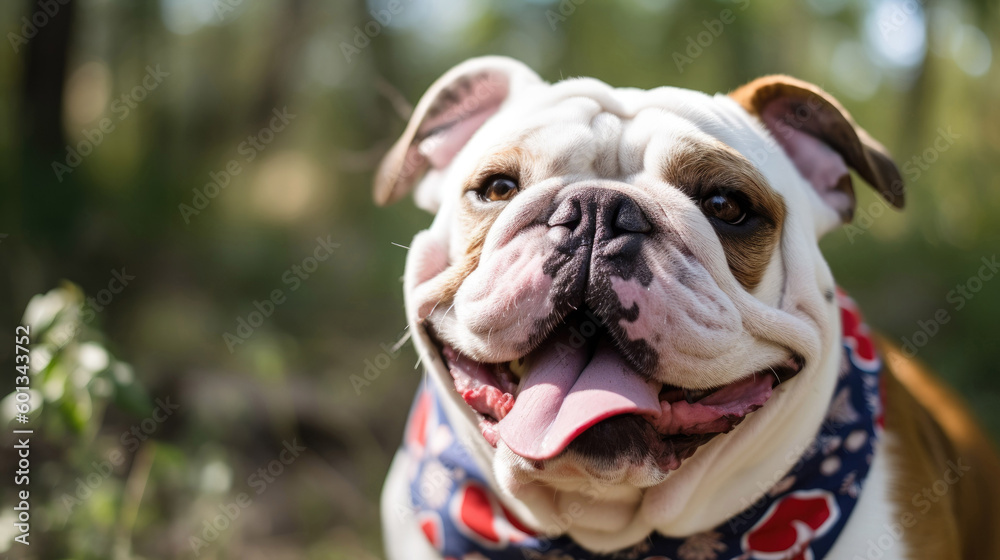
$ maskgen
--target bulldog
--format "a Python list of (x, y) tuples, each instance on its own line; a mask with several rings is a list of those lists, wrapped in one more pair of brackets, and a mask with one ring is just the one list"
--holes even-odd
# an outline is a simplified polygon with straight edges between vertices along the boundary
[(435, 82), (419, 102), (402, 136), (384, 158), (374, 183), (375, 202), (387, 205), (413, 191), (417, 205), (436, 215), (428, 229), (415, 235), (406, 260), (404, 287), (409, 330), (426, 374), (381, 497), (385, 544), (390, 559), (488, 558), (831, 559), (1000, 558), (998, 460), (987, 439), (951, 393), (894, 348), (873, 338), (850, 299), (839, 290), (817, 244), (822, 235), (850, 221), (856, 204), (851, 169), (894, 208), (905, 203), (901, 177), (887, 150), (858, 126), (839, 102), (812, 84), (785, 76), (768, 76), (717, 96), (677, 88), (617, 89), (592, 78), (574, 78), (551, 84), (514, 59), (487, 56), (463, 62)]

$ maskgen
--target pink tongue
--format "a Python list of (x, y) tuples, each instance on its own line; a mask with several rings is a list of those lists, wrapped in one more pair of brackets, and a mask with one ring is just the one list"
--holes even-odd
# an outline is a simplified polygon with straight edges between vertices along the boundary
[(532, 357), (534, 364), (511, 410), (497, 425), (499, 436), (514, 453), (531, 460), (546, 460), (559, 454), (577, 436), (591, 426), (611, 416), (630, 413), (658, 416), (661, 411), (658, 395), (660, 384), (645, 381), (629, 367), (606, 341), (599, 343), (592, 359), (588, 362), (588, 344), (576, 349), (568, 329), (553, 337), (539, 356)]

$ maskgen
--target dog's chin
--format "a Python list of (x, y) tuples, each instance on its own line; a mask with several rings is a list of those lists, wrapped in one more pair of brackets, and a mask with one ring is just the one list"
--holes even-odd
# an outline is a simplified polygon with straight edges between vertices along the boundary
[(706, 389), (662, 384), (635, 370), (624, 356), (620, 346), (602, 325), (592, 331), (590, 337), (581, 337), (578, 327), (584, 312), (576, 312), (560, 320), (553, 330), (523, 356), (507, 363), (478, 362), (446, 342), (444, 334), (430, 331), (443, 360), (452, 375), (455, 389), (477, 416), (483, 437), (496, 448), (500, 443), (515, 456), (525, 471), (532, 471), (541, 478), (565, 479), (568, 471), (607, 483), (623, 483), (642, 487), (656, 485), (711, 439), (729, 432), (768, 401), (774, 387), (796, 375), (803, 368), (803, 360), (791, 351), (788, 358), (764, 370), (744, 372), (734, 383)]
[(620, 415), (599, 422), (572, 441), (565, 450), (555, 457), (544, 461), (530, 461), (505, 448), (504, 463), (512, 472), (514, 479), (526, 483), (541, 482), (558, 490), (579, 492), (581, 480), (594, 483), (600, 487), (623, 486), (635, 488), (647, 488), (661, 484), (680, 463), (717, 434), (665, 437), (657, 433), (648, 421), (637, 415)]
[(657, 484), (671, 471), (675, 470), (701, 446), (721, 433), (663, 435), (658, 433), (650, 421), (637, 415), (619, 415), (599, 422), (572, 441), (561, 455), (571, 459), (582, 466), (588, 476), (609, 484), (627, 483), (634, 486), (645, 487)]

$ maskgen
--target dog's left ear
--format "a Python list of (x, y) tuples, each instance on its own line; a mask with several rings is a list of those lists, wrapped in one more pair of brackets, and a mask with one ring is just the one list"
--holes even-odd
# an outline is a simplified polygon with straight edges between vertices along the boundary
[[(502, 56), (488, 56), (468, 60), (454, 67), (433, 83), (418, 103), (403, 134), (384, 157), (376, 174), (373, 194), (376, 204), (385, 205), (396, 201), (409, 192), (428, 170), (446, 168), (479, 128), (495, 114), (516, 89), (543, 81), (536, 73), (519, 61)], [(419, 188), (416, 194), (417, 205), (434, 213), (441, 202), (436, 192), (422, 192)]]
[(825, 203), (838, 213), (845, 223), (852, 219), (856, 202), (848, 166), (852, 168), (890, 203), (898, 209), (904, 206), (903, 182), (899, 170), (886, 149), (855, 123), (849, 113), (831, 96), (815, 85), (783, 75), (774, 75), (757, 79), (728, 94), (751, 114), (759, 118), (769, 130), (802, 175), (813, 187)]

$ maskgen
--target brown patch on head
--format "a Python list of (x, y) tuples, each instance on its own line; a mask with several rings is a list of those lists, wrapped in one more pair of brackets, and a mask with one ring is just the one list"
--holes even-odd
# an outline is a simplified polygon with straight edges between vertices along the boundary
[(720, 192), (733, 193), (747, 204), (748, 216), (746, 225), (725, 227), (714, 223), (733, 275), (748, 290), (755, 288), (761, 281), (779, 241), (786, 210), (783, 198), (769, 186), (766, 180), (748, 160), (731, 148), (721, 143), (692, 143), (667, 161), (662, 173), (667, 181), (687, 193), (699, 206), (704, 199)]
[(474, 173), (470, 175), (465, 184), (458, 219), (465, 243), (460, 259), (448, 266), (440, 275), (439, 288), (436, 297), (438, 303), (446, 305), (452, 302), (457, 291), (465, 280), (478, 266), (481, 254), (487, 235), (506, 204), (502, 202), (475, 204), (471, 199), (470, 191), (475, 191), (489, 178), (495, 175), (503, 175), (516, 179), (522, 189), (534, 180), (534, 159), (522, 146), (510, 146), (499, 151), (485, 160)]
[[(535, 180), (535, 164), (534, 158), (526, 149), (519, 145), (511, 145), (496, 152), (484, 160), (473, 174), (469, 176), (464, 185), (464, 192), (478, 189), (487, 178), (496, 175), (505, 175), (517, 180), (522, 188)], [(470, 209), (467, 199), (463, 203), (463, 217), (468, 216)]]

